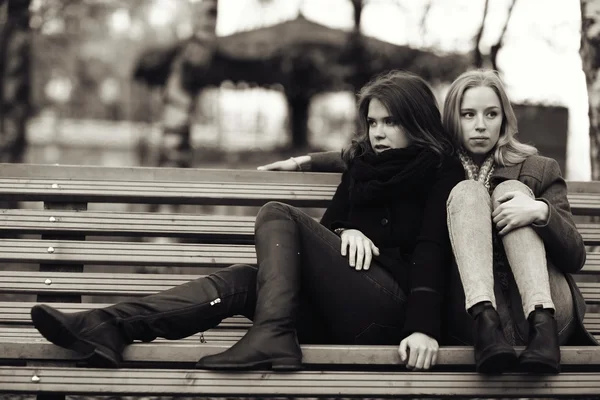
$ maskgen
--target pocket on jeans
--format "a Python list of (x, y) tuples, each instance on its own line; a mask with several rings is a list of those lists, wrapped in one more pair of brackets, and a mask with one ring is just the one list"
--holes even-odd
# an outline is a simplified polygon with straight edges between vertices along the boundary
[(399, 345), (402, 331), (400, 327), (384, 325), (376, 323), (372, 323), (355, 336), (355, 344), (364, 345)]

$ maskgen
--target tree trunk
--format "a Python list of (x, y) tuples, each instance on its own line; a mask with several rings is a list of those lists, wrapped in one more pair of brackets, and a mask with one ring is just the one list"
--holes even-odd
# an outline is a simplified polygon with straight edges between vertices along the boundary
[(297, 95), (293, 96), (287, 96), (289, 115), (289, 121), (292, 137), (292, 147), (295, 149), (305, 149), (308, 145), (308, 120), (309, 114), (310, 98), (302, 95)]
[(203, 78), (196, 72), (211, 63), (216, 44), (216, 22), (218, 6), (218, 0), (208, 0), (194, 4), (194, 35), (182, 48), (171, 65), (171, 70), (164, 89), (164, 106), (162, 119), (163, 137), (158, 162), (160, 166), (181, 167), (190, 167), (192, 162), (191, 130), (192, 114), (195, 108), (199, 84)]
[(26, 123), (30, 113), (30, 45), (31, 41), (29, 25), (29, 6), (30, 0), (5, 0), (0, 2), (0, 8), (5, 14), (4, 23), (0, 28), (0, 162), (23, 162), (26, 144)]
[(589, 125), (591, 171), (593, 180), (600, 180), (600, 161), (599, 156), (600, 134), (600, 76), (598, 72), (600, 68), (600, 0), (581, 0), (582, 30), (580, 53), (582, 60), (583, 70), (585, 74), (588, 94), (589, 114), (590, 127)]

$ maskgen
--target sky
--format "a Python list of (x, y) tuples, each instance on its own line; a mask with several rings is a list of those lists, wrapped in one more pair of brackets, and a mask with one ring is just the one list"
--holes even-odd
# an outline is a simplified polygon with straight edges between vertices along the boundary
[[(498, 66), (505, 82), (508, 93), (513, 102), (561, 105), (569, 109), (569, 137), (567, 147), (567, 178), (573, 180), (590, 180), (587, 102), (587, 92), (579, 54), (581, 17), (578, 0), (517, 0), (505, 37), (504, 46), (498, 56)], [(465, 52), (470, 50), (483, 13), (484, 0), (431, 0), (432, 6), (425, 24), (421, 24), (425, 5), (430, 0), (370, 0), (364, 8), (361, 28), (364, 34), (397, 44), (451, 51)], [(349, 0), (220, 0), (217, 35), (225, 35), (294, 18), (301, 12), (307, 18), (328, 26), (351, 30), (353, 22), (353, 10)], [(510, 0), (491, 0), (486, 28), (482, 40), (482, 49), (485, 53), (498, 38), (506, 17)]]

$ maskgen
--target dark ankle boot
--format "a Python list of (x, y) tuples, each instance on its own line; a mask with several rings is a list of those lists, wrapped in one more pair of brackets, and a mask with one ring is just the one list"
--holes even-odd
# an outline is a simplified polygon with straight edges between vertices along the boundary
[(296, 314), (299, 302), (300, 272), (299, 240), (295, 223), (291, 220), (271, 220), (257, 227), (256, 240), (256, 249), (259, 262), (257, 281), (257, 299), (254, 322), (245, 336), (229, 349), (219, 354), (204, 357), (199, 360), (196, 367), (203, 369), (230, 370), (268, 368), (291, 371), (301, 369), (301, 360), (302, 356), (295, 329)]
[(498, 312), (488, 301), (484, 303), (479, 303), (472, 307), (471, 314), (474, 319), (474, 352), (477, 372), (488, 374), (501, 373), (505, 371), (517, 363), (517, 355), (513, 347), (506, 341)]
[(553, 310), (545, 309), (538, 305), (533, 312), (531, 312), (528, 318), (529, 326), (529, 343), (525, 350), (521, 353), (519, 360), (522, 368), (529, 372), (539, 373), (558, 374), (560, 371), (560, 349), (558, 339), (558, 332), (557, 323), (554, 317)]
[(256, 268), (243, 265), (236, 265), (218, 272), (207, 278), (201, 278), (154, 295), (147, 296), (138, 300), (121, 303), (105, 308), (73, 313), (64, 313), (48, 305), (35, 305), (31, 311), (31, 317), (35, 327), (47, 340), (59, 346), (75, 351), (93, 366), (116, 367), (122, 362), (122, 352), (126, 346), (136, 340), (148, 342), (160, 337), (171, 339), (179, 339), (215, 327), (223, 319), (232, 315), (241, 314), (250, 317), (255, 303)]

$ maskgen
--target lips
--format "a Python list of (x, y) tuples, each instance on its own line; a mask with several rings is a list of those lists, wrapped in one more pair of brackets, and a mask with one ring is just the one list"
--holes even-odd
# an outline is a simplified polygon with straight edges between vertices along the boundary
[(376, 145), (375, 148), (377, 150), (384, 150), (389, 149), (389, 146), (381, 145)]

